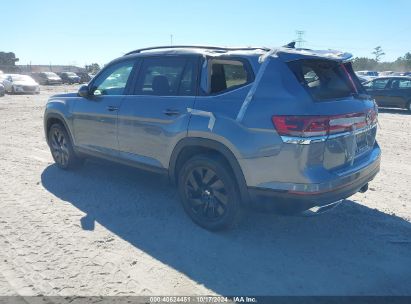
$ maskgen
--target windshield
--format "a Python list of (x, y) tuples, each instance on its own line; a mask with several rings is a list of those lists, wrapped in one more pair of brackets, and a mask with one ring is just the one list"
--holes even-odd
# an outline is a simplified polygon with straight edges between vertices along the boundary
[(49, 77), (58, 77), (57, 74), (56, 74), (52, 72), (45, 72), (44, 74)]
[(69, 76), (78, 76), (73, 72), (67, 72), (66, 75)]

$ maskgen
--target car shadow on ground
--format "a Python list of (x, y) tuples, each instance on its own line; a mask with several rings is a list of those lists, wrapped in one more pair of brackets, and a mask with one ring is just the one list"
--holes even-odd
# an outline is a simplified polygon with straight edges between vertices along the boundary
[(311, 217), (288, 217), (250, 212), (238, 228), (220, 233), (212, 233), (195, 226), (184, 213), (175, 188), (169, 184), (167, 178), (115, 164), (95, 160), (87, 161), (84, 167), (75, 171), (62, 171), (52, 164), (45, 169), (41, 177), (43, 186), (51, 193), (87, 214), (81, 220), (81, 228), (93, 231), (95, 221), (137, 248), (219, 294), (280, 295), (368, 295), (411, 294), (411, 243), (411, 224), (401, 218), (368, 208), (353, 201), (347, 200), (337, 208), (323, 215)]
[(411, 115), (411, 111), (405, 110), (407, 109), (390, 108), (383, 108), (379, 107), (378, 110), (381, 113), (397, 114), (406, 115)]

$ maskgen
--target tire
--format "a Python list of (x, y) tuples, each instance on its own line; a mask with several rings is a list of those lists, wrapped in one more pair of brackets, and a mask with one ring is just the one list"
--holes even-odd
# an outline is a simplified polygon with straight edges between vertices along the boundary
[(188, 160), (178, 172), (178, 189), (184, 210), (192, 220), (195, 223), (207, 230), (214, 231), (229, 229), (239, 222), (243, 213), (243, 208), (239, 194), (238, 186), (232, 173), (228, 165), (218, 157), (212, 157), (205, 155), (198, 155)]
[(78, 157), (75, 153), (69, 136), (65, 128), (60, 123), (56, 123), (51, 126), (48, 133), (48, 140), (52, 156), (57, 166), (62, 169), (72, 169), (82, 164), (82, 159)]

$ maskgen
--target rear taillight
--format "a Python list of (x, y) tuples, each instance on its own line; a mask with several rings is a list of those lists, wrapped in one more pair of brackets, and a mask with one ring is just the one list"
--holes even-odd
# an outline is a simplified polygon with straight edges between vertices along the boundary
[(273, 116), (272, 119), (274, 125), (277, 131), (280, 135), (299, 136), (303, 137), (318, 136), (328, 135), (327, 134), (329, 127), (329, 120), (327, 117), (315, 116)]
[(346, 132), (350, 132), (356, 129), (361, 129), (376, 122), (376, 112), (372, 110), (367, 113), (356, 113), (343, 115), (329, 116), (272, 116), (272, 121), (279, 135), (286, 136), (305, 137), (324, 136), (342, 133)]

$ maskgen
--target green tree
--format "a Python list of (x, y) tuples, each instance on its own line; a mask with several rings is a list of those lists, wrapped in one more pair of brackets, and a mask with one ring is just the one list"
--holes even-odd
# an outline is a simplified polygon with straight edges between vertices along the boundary
[(4, 52), (0, 52), (0, 65), (13, 66), (14, 66), (17, 61), (19, 61), (19, 59), (14, 56), (16, 55), (12, 52), (7, 52), (9, 53)]
[(98, 63), (93, 63), (89, 65), (85, 65), (85, 70), (86, 68), (87, 73), (96, 74), (101, 70), (101, 69)]
[(378, 65), (378, 62), (374, 59), (372, 59), (364, 57), (357, 57), (353, 59), (352, 64), (353, 68), (357, 71), (364, 70), (373, 70), (377, 69)]
[(372, 53), (375, 57), (375, 61), (380, 62), (381, 57), (385, 55), (385, 54), (382, 49), (381, 46), (376, 46), (378, 47), (375, 47), (373, 52)]

